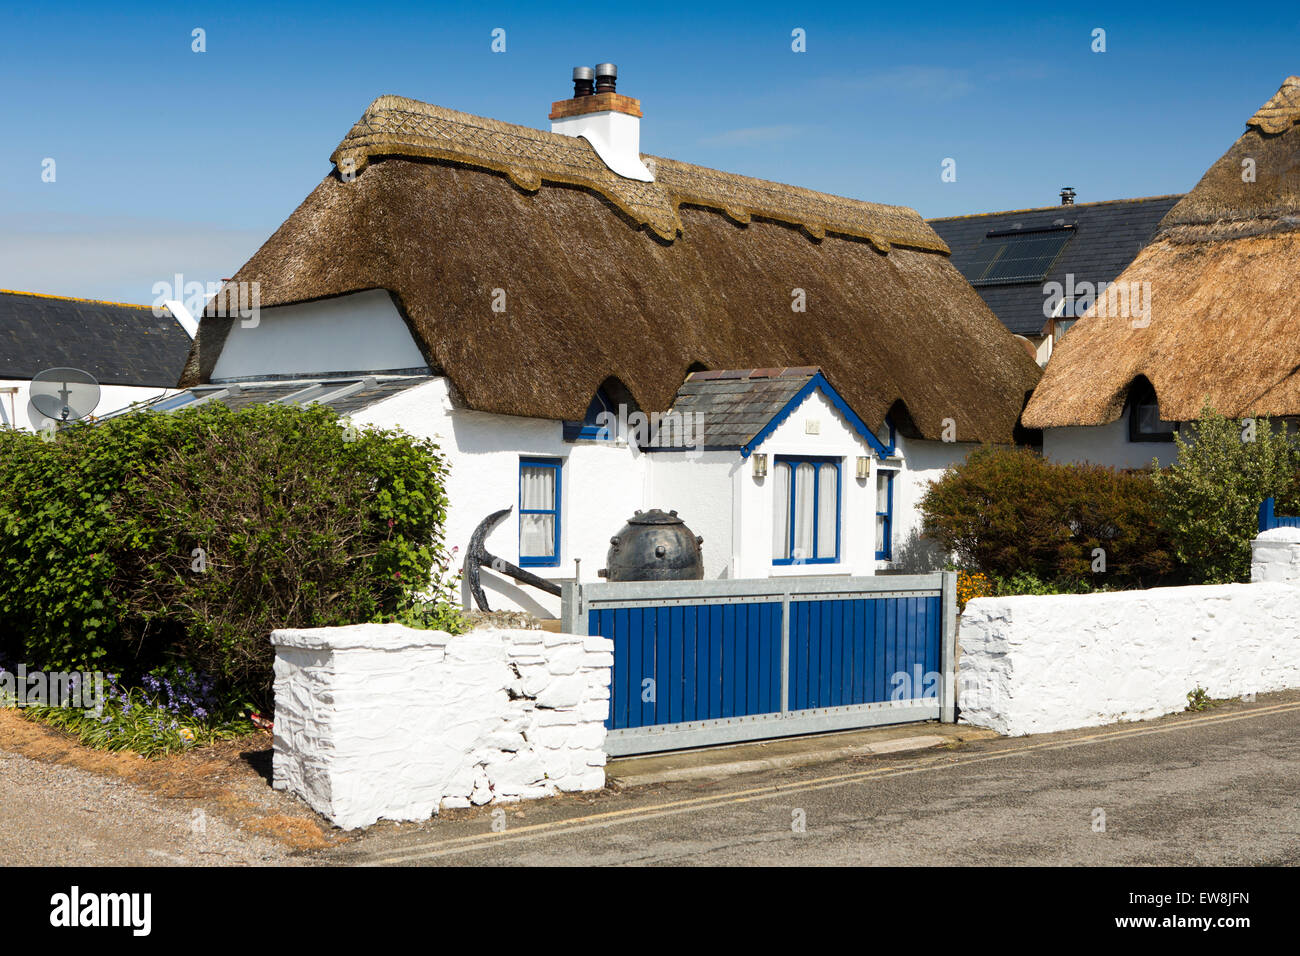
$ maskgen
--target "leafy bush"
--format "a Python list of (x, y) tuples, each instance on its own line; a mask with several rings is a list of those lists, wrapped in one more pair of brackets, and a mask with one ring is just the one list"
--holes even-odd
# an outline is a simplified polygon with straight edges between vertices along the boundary
[(445, 463), (431, 443), (398, 433), (351, 429), (325, 407), (255, 405), (237, 412), (211, 402), (197, 409), (169, 414), (137, 413), (69, 427), (51, 441), (22, 432), (0, 431), (0, 633), (19, 636), (9, 653), (48, 668), (115, 668), (137, 676), (168, 659), (181, 659), (221, 678), (234, 692), (264, 704), (269, 698), (272, 651), (267, 635), (275, 627), (327, 626), (373, 620), (397, 613), (429, 589), (430, 573), (442, 556)]
[(1106, 584), (1111, 587), (1147, 586), (1166, 580), (1174, 566), (1160, 521), (1150, 473), (1129, 473), (1092, 465), (1066, 465), (1049, 462), (1028, 449), (983, 446), (932, 484), (921, 501), (924, 533), (956, 555), (963, 566), (1003, 580), (1023, 574), (1047, 583), (1056, 591)]
[(1108, 585), (1082, 578), (1076, 579), (1060, 578), (1050, 581), (1046, 581), (1028, 572), (1021, 571), (1007, 577), (995, 577), (993, 583), (993, 592), (1000, 596), (1067, 594), (1082, 594), (1111, 590)]
[(1176, 558), (1187, 570), (1190, 579), (1198, 583), (1222, 583), (1250, 580), (1250, 541), (1258, 531), (1258, 507), (1266, 497), (1278, 497), (1280, 513), (1296, 513), (1300, 451), (1283, 430), (1264, 418), (1240, 422), (1219, 416), (1207, 404), (1196, 427), (1194, 440), (1189, 442), (1177, 434), (1178, 462), (1155, 475), (1155, 484), (1162, 497), (1163, 521), (1173, 542)]

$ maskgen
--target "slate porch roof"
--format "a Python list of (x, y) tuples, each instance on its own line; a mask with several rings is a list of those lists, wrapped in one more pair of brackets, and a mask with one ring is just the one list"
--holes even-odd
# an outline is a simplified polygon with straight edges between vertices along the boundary
[(951, 248), (951, 262), (970, 281), (977, 263), (976, 250), (989, 232), (1038, 229), (1059, 225), (1075, 225), (1074, 233), (1041, 281), (976, 287), (977, 291), (1010, 332), (1027, 336), (1040, 335), (1047, 319), (1043, 311), (1045, 299), (1043, 284), (1054, 281), (1065, 283), (1067, 274), (1074, 274), (1076, 284), (1085, 281), (1093, 283), (1113, 281), (1134, 260), (1140, 250), (1154, 238), (1161, 220), (1182, 197), (1181, 194), (1046, 207), (927, 220), (929, 224)]
[(0, 290), (0, 379), (29, 380), (37, 373), (51, 367), (75, 367), (91, 373), (103, 385), (173, 388), (178, 382), (192, 341), (170, 313), (155, 317), (151, 307), (12, 291)]
[(678, 391), (671, 410), (676, 413), (699, 415), (696, 433), (705, 449), (740, 449), (745, 457), (814, 390), (820, 389), (862, 436), (882, 454), (886, 451), (877, 438), (831, 386), (817, 366), (698, 371), (689, 374)]

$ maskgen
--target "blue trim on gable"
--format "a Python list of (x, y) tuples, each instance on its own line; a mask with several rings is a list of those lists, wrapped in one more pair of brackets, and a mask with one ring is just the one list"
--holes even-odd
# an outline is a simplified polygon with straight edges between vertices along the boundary
[(789, 417), (792, 412), (815, 390), (819, 390), (844, 417), (850, 425), (876, 452), (881, 459), (892, 454), (892, 439), (893, 433), (891, 424), (891, 447), (887, 449), (876, 436), (833, 388), (822, 373), (818, 372), (799, 390), (775, 416), (745, 445), (741, 447), (742, 458), (746, 458)]

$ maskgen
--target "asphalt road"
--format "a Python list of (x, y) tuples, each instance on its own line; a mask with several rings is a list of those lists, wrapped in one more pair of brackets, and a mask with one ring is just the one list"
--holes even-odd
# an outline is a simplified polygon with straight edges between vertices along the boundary
[(677, 783), (563, 798), (494, 811), (491, 807), (418, 825), (380, 824), (354, 843), (325, 854), (324, 862), (367, 865), (1000, 865), (1300, 865), (1300, 692), (1287, 692), (1152, 721), (1038, 736), (978, 741), (909, 755), (864, 757), (790, 770), (752, 774), (709, 783)]

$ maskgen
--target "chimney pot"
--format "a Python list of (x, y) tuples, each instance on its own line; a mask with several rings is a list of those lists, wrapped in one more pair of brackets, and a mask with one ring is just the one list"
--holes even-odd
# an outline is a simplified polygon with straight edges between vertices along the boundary
[(1072, 186), (1066, 186), (1061, 189), (1060, 194), (1061, 205), (1074, 205), (1076, 192)]
[(596, 66), (595, 70), (596, 80), (595, 89), (596, 93), (611, 93), (616, 92), (617, 68), (614, 63), (601, 63)]
[(574, 98), (593, 95), (595, 71), (588, 67), (581, 66), (573, 68), (572, 77), (574, 85)]

